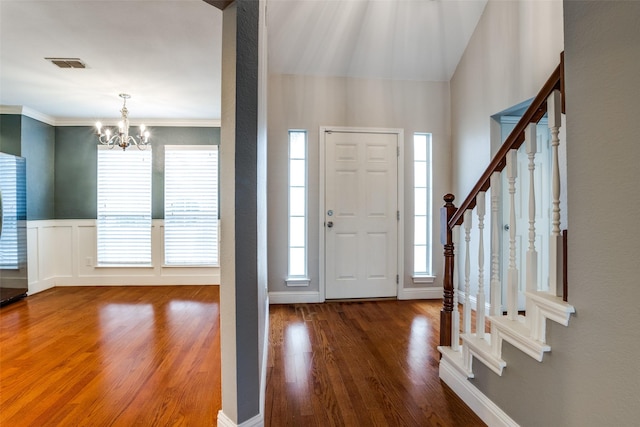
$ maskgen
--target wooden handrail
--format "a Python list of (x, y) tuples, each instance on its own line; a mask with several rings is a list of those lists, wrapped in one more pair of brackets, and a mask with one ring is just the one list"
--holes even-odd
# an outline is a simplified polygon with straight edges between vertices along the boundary
[[(440, 346), (451, 346), (452, 340), (452, 334), (451, 330), (453, 311), (458, 309), (453, 306), (454, 285), (453, 281), (455, 245), (452, 238), (452, 231), (455, 226), (463, 224), (464, 212), (475, 207), (478, 194), (489, 189), (491, 176), (494, 172), (503, 170), (506, 166), (506, 157), (511, 149), (517, 149), (524, 143), (524, 131), (530, 123), (538, 123), (547, 111), (547, 100), (554, 90), (560, 90), (562, 97), (562, 112), (564, 112), (564, 55), (561, 54), (560, 63), (551, 75), (499, 150), (481, 177), (461, 205), (456, 208), (454, 204), (455, 197), (451, 194), (444, 195), (445, 206), (441, 209), (441, 240), (444, 247), (444, 254), (445, 260), (443, 284), (443, 307), (441, 311)], [(566, 247), (563, 252), (566, 254)], [(566, 288), (563, 293), (566, 295)]]
[(563, 79), (563, 55), (561, 55), (561, 62), (548, 79), (540, 91), (513, 130), (503, 144), (487, 168), (462, 204), (458, 208), (449, 221), (448, 226), (451, 230), (456, 225), (462, 225), (464, 212), (468, 209), (474, 209), (476, 202), (476, 198), (479, 192), (488, 190), (490, 185), (490, 178), (493, 172), (498, 171), (502, 171), (506, 165), (506, 155), (512, 149), (518, 149), (524, 141), (524, 132), (529, 123), (536, 123), (543, 117), (547, 110), (547, 99), (554, 90), (562, 90), (564, 86)]

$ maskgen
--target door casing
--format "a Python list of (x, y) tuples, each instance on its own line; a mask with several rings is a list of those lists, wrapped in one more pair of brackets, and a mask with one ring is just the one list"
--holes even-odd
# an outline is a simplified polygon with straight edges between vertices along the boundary
[(328, 126), (320, 126), (319, 133), (319, 154), (320, 158), (319, 173), (319, 222), (318, 226), (319, 230), (319, 283), (320, 301), (326, 301), (326, 284), (325, 235), (325, 200), (326, 142), (325, 137), (327, 131), (358, 133), (378, 133), (393, 134), (397, 135), (398, 144), (397, 169), (397, 202), (398, 210), (400, 214), (397, 223), (397, 270), (398, 280), (396, 297), (398, 297), (403, 289), (404, 275), (403, 273), (404, 269), (404, 130), (395, 128), (371, 128)]

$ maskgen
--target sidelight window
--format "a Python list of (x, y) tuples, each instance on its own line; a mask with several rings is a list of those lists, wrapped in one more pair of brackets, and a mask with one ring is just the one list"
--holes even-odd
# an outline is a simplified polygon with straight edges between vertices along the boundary
[(288, 173), (289, 179), (288, 194), (289, 198), (288, 203), (288, 277), (287, 284), (291, 286), (302, 286), (308, 284), (307, 274), (307, 132), (299, 130), (289, 130), (289, 164)]
[(432, 219), (431, 192), (431, 134), (425, 133), (415, 133), (414, 138), (413, 150), (414, 158), (414, 248), (414, 276), (429, 276), (432, 274), (431, 251), (431, 225)]

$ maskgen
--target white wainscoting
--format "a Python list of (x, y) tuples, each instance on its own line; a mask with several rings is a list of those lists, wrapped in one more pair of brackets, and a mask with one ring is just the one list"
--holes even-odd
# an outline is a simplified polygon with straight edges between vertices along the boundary
[(163, 220), (153, 220), (152, 229), (152, 267), (96, 267), (96, 220), (71, 220), (55, 220), (27, 221), (29, 295), (57, 286), (138, 285), (208, 285), (220, 283), (219, 267), (163, 267)]

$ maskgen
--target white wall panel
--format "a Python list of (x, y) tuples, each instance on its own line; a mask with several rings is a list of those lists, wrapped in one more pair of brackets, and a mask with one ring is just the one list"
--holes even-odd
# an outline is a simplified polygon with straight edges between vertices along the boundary
[(163, 253), (163, 220), (154, 220), (152, 231), (152, 267), (96, 267), (96, 227), (95, 220), (48, 220), (48, 221), (28, 221), (29, 294), (33, 294), (55, 286), (86, 286), (107, 285), (130, 286), (141, 285), (200, 285), (219, 284), (219, 267), (166, 267), (162, 265)]

